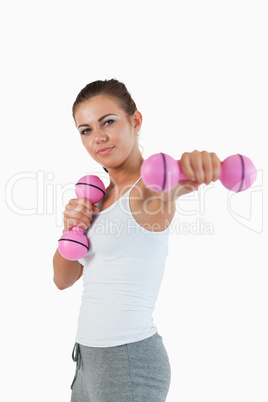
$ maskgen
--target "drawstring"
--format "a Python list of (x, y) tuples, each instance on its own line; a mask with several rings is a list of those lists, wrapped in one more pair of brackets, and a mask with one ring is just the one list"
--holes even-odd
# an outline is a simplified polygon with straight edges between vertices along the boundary
[(72, 354), (72, 359), (75, 363), (76, 361), (76, 370), (75, 375), (73, 381), (71, 385), (71, 389), (73, 389), (73, 386), (77, 378), (78, 372), (81, 366), (81, 354), (80, 345), (77, 343), (75, 343)]

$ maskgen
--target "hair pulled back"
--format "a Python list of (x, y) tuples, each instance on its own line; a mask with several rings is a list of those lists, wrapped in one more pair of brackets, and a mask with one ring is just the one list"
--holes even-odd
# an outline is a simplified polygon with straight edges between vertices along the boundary
[(137, 109), (136, 105), (125, 85), (125, 84), (115, 79), (111, 79), (109, 80), (98, 80), (90, 83), (85, 86), (79, 93), (73, 105), (72, 111), (74, 116), (77, 106), (82, 103), (91, 99), (96, 96), (101, 95), (105, 95), (115, 99), (118, 103), (120, 108), (124, 110), (128, 117), (132, 116)]

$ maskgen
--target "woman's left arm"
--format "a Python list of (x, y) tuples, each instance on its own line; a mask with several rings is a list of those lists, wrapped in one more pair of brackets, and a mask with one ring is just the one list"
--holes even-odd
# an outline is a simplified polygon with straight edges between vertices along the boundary
[(177, 185), (170, 190), (161, 193), (160, 197), (162, 201), (167, 202), (172, 202), (181, 196), (197, 190), (201, 184), (208, 184), (219, 179), (221, 167), (221, 162), (217, 155), (213, 151), (212, 153), (205, 151), (198, 151), (196, 150), (190, 153), (188, 152), (183, 153), (180, 160), (178, 162), (182, 171), (188, 179), (180, 181)]

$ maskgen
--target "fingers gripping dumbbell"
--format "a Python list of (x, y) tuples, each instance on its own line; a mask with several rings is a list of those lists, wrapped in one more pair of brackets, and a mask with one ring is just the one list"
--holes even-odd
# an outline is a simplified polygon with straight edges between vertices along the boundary
[[(84, 228), (77, 226), (73, 226), (71, 230), (64, 233), (61, 237), (58, 242), (58, 249), (61, 255), (65, 258), (69, 260), (77, 260), (84, 257), (89, 249), (89, 244), (87, 236), (84, 233)], [(97, 176), (92, 175), (88, 175), (82, 177), (76, 184), (75, 188), (75, 192), (77, 197), (87, 198), (91, 204), (95, 204), (101, 200), (105, 194), (105, 187), (103, 183)]]
[[(166, 191), (174, 187), (179, 181), (188, 179), (181, 170), (178, 162), (169, 155), (162, 153), (151, 155), (151, 156), (144, 161), (141, 167), (141, 174), (144, 184), (153, 191), (158, 192)], [(239, 154), (235, 154), (226, 158), (221, 164), (221, 170), (219, 179), (224, 186), (231, 191), (238, 192), (248, 189), (254, 182), (257, 176), (257, 172), (255, 167), (251, 160), (247, 157)]]

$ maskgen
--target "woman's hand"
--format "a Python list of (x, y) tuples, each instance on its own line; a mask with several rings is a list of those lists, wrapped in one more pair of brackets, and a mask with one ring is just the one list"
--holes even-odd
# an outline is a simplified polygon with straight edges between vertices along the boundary
[(70, 230), (74, 226), (79, 226), (83, 228), (83, 229), (87, 229), (91, 224), (93, 217), (93, 213), (96, 213), (100, 211), (97, 206), (91, 204), (87, 198), (78, 198), (74, 199), (71, 199), (65, 208), (64, 215), (64, 228), (63, 233)]
[(181, 190), (180, 195), (182, 195), (198, 189), (199, 185), (203, 183), (207, 185), (211, 182), (219, 179), (221, 168), (221, 161), (215, 153), (210, 153), (206, 151), (201, 152), (196, 150), (190, 153), (188, 152), (183, 153), (179, 162), (182, 172), (186, 175), (189, 180), (185, 180), (180, 182), (183, 187)]

